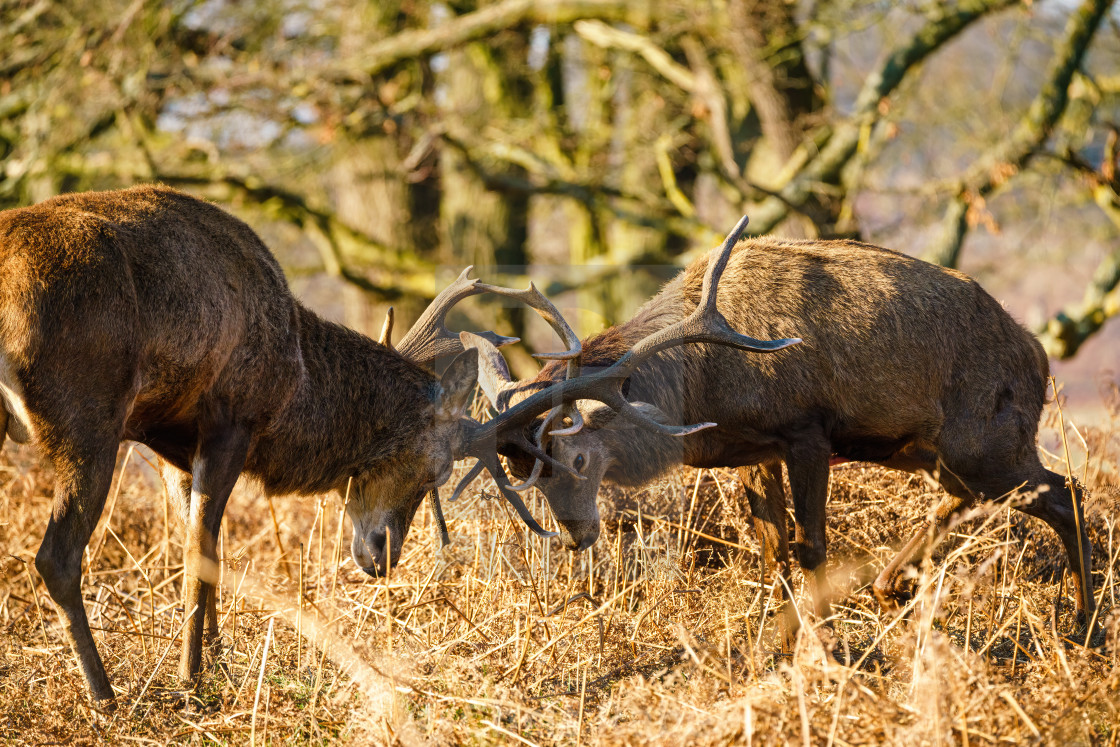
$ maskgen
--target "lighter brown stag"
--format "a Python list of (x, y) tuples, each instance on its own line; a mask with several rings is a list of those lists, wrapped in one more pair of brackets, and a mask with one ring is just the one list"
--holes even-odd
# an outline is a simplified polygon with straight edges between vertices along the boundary
[[(1046, 522), (1062, 539), (1074, 576), (1080, 617), (1092, 616), (1091, 550), (1079, 503), (1064, 477), (1042, 467), (1036, 448), (1037, 429), (1048, 383), (1048, 363), (1040, 344), (971, 278), (889, 250), (851, 241), (786, 241), (758, 237), (738, 244), (723, 277), (719, 307), (734, 328), (766, 338), (801, 337), (804, 344), (767, 355), (704, 345), (667, 349), (632, 370), (626, 396), (632, 406), (658, 421), (716, 422), (720, 425), (675, 439), (644, 429), (593, 401), (577, 403), (575, 425), (559, 432), (537, 427), (536, 443), (568, 469), (545, 472), (537, 482), (558, 521), (565, 545), (577, 551), (595, 542), (600, 524), (596, 498), (602, 480), (639, 487), (678, 465), (739, 468), (763, 553), (764, 569), (776, 567), (786, 597), (790, 591), (782, 463), (788, 472), (795, 519), (795, 549), (800, 564), (814, 585), (817, 613), (827, 618), (825, 511), (830, 461), (859, 460), (925, 474), (938, 481), (949, 495), (936, 507), (933, 523), (917, 532), (880, 574), (873, 587), (882, 604), (893, 605), (905, 594), (905, 571), (969, 505), (1019, 492), (1024, 498), (1015, 507)], [(634, 318), (582, 342), (582, 373), (614, 364), (635, 342), (691, 314), (700, 300), (703, 261), (692, 264), (638, 311)], [(500, 353), (482, 339), (468, 343), (480, 349), (480, 382), (499, 411), (531, 394), (541, 396), (581, 372), (550, 363), (532, 380), (512, 382)], [(528, 475), (532, 461), (515, 449), (506, 449), (515, 474)], [(792, 634), (798, 620), (787, 603), (786, 630)]]

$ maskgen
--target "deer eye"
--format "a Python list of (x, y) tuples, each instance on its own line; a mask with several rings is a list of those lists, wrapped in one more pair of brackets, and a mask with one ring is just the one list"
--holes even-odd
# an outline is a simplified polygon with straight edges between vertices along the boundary
[(583, 467), (585, 463), (585, 459), (582, 454), (578, 454), (575, 458), (573, 465), (577, 472), (581, 472)]

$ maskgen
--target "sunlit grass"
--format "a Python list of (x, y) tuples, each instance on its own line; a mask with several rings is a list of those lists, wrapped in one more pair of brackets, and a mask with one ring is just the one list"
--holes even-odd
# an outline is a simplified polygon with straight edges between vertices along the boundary
[[(0, 466), (0, 737), (7, 743), (398, 743), (864, 744), (1114, 743), (1120, 730), (1116, 598), (1120, 568), (1120, 434), (1110, 429), (1070, 429), (1073, 472), (1092, 489), (1086, 503), (1105, 646), (1086, 648), (1062, 637), (1075, 631), (1068, 599), (1051, 625), (1066, 563), (1058, 538), (1043, 524), (996, 504), (975, 513), (922, 567), (905, 617), (882, 615), (867, 585), (935, 503), (935, 493), (918, 478), (858, 464), (833, 469), (829, 513), (830, 570), (836, 595), (833, 656), (828, 656), (808, 620), (792, 656), (777, 651), (775, 589), (760, 582), (758, 556), (741, 487), (734, 471), (684, 469), (642, 491), (603, 490), (604, 531), (593, 551), (576, 556), (533, 537), (482, 483), (446, 510), (452, 545), (443, 550), (427, 503), (415, 519), (400, 563), (388, 579), (370, 579), (348, 561), (349, 526), (340, 528), (341, 502), (331, 498), (266, 498), (242, 484), (228, 507), (222, 535), (221, 648), (208, 654), (202, 683), (186, 704), (175, 678), (182, 547), (158, 484), (137, 448), (119, 476), (119, 496), (89, 545), (83, 590), (92, 625), (120, 702), (115, 714), (99, 714), (88, 703), (80, 673), (62, 638), (59, 619), (31, 562), (50, 511), (50, 478), (29, 452), (7, 444)], [(538, 495), (529, 500), (537, 517), (549, 515)], [(1042, 444), (1054, 443), (1053, 423)]]

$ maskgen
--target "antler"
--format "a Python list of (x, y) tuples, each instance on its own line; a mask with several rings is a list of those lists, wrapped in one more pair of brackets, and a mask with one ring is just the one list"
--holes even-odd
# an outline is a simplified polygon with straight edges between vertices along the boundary
[[(513, 380), (505, 360), (500, 351), (483, 337), (469, 332), (464, 332), (459, 335), (465, 348), (476, 348), (479, 353), (479, 384), (487, 398), (498, 413), (508, 410), (517, 395), (522, 394), (526, 395), (544, 388), (549, 385), (534, 381), (527, 385)], [(547, 413), (536, 435), (536, 443), (543, 448), (549, 435), (572, 435), (583, 427), (583, 419), (578, 410), (567, 404), (560, 404)], [(540, 476), (544, 464), (537, 459), (527, 480), (519, 485), (510, 485), (513, 490), (521, 492), (532, 486)], [(574, 378), (579, 375), (579, 359), (569, 359), (566, 378)], [(548, 429), (557, 418), (562, 422), (566, 417), (572, 421), (572, 426), (553, 431)]]
[(386, 316), (378, 341), (381, 344), (392, 349), (392, 332), (394, 324), (394, 309), (391, 305), (386, 312)]
[[(426, 365), (440, 357), (461, 352), (464, 348), (458, 334), (450, 331), (446, 325), (446, 315), (455, 304), (468, 297), (484, 293), (492, 293), (514, 299), (532, 308), (548, 322), (570, 349), (561, 352), (538, 354), (537, 358), (564, 359), (577, 362), (582, 351), (579, 340), (558, 311), (532, 283), (525, 290), (511, 289), (487, 284), (467, 277), (474, 267), (468, 266), (456, 280), (439, 293), (397, 346), (397, 351), (419, 364)], [(497, 347), (518, 341), (518, 339), (487, 332), (478, 335)]]
[(581, 422), (564, 431), (546, 431), (556, 408), (583, 399), (597, 400), (614, 409), (619, 415), (645, 430), (671, 436), (684, 436), (715, 425), (710, 423), (677, 426), (661, 424), (645, 416), (623, 397), (622, 385), (644, 361), (666, 348), (689, 343), (713, 343), (756, 352), (773, 352), (801, 342), (798, 338), (764, 341), (734, 332), (717, 308), (716, 299), (719, 281), (733, 249), (749, 220), (745, 215), (729, 234), (710, 261), (703, 281), (701, 299), (695, 311), (686, 318), (642, 339), (613, 365), (599, 371), (566, 379), (530, 396), (484, 423), (465, 419), (465, 442), (457, 458), (474, 457), (479, 461), (454, 490), (455, 498), (485, 468), (490, 473), (502, 494), (513, 506), (533, 531), (542, 536), (554, 536), (539, 527), (529, 514), (498, 462), (498, 451), (504, 446), (513, 446), (579, 479), (585, 479), (570, 467), (554, 459), (525, 436), (525, 428), (544, 412), (552, 410), (538, 431), (538, 442), (545, 432), (555, 435), (576, 432)]

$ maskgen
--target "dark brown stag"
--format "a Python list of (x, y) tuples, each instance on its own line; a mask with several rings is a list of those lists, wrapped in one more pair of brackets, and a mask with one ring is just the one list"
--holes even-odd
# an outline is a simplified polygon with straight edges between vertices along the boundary
[[(1078, 504), (1065, 478), (1042, 467), (1036, 449), (1037, 428), (1048, 382), (1048, 362), (1039, 343), (969, 277), (878, 247), (848, 241), (786, 241), (762, 238), (738, 244), (722, 281), (719, 308), (736, 329), (769, 338), (802, 337), (805, 343), (767, 356), (706, 345), (664, 350), (632, 370), (626, 396), (632, 408), (660, 422), (716, 422), (720, 424), (676, 439), (641, 428), (595, 401), (580, 402), (568, 414), (574, 423), (560, 432), (537, 426), (535, 442), (569, 470), (546, 471), (537, 482), (558, 521), (564, 544), (575, 551), (591, 546), (600, 532), (596, 496), (602, 479), (628, 486), (642, 485), (681, 463), (698, 467), (739, 467), (767, 567), (776, 567), (788, 599), (788, 546), (781, 467), (785, 463), (792, 491), (797, 559), (814, 586), (818, 614), (827, 618), (825, 507), (830, 459), (866, 461), (932, 476), (950, 494), (935, 508), (936, 520), (916, 533), (875, 581), (874, 592), (884, 604), (893, 604), (904, 592), (904, 572), (967, 506), (1019, 491), (1025, 499), (1014, 506), (1050, 525), (1062, 539), (1074, 574), (1079, 612), (1091, 615), (1093, 606), (1089, 543)], [(703, 261), (692, 264), (626, 322), (582, 342), (582, 372), (550, 363), (533, 380), (512, 382), (500, 353), (483, 339), (466, 340), (480, 351), (480, 382), (499, 412), (530, 395), (541, 397), (570, 377), (616, 364), (633, 344), (694, 312), (702, 293)], [(506, 449), (516, 475), (528, 474), (531, 461), (515, 449)], [(786, 632), (797, 626), (792, 605), (786, 605)]]
[[(92, 637), (80, 594), (81, 558), (108, 493), (119, 443), (126, 438), (149, 445), (159, 456), (164, 480), (186, 526), (184, 604), (187, 614), (180, 674), (187, 681), (200, 670), (203, 624), (216, 634), (213, 584), (216, 577), (215, 538), (230, 491), (241, 472), (257, 480), (269, 493), (320, 493), (351, 488), (347, 511), (354, 525), (353, 559), (373, 575), (396, 559), (412, 518), (425, 493), (448, 479), (456, 452), (466, 445), (462, 418), (477, 375), (476, 351), (467, 351), (442, 322), (446, 311), (459, 299), (482, 292), (503, 293), (531, 305), (552, 321), (560, 318), (539, 292), (494, 288), (462, 276), (436, 300), (396, 350), (308, 312), (291, 296), (278, 263), (249, 227), (213, 206), (168, 188), (140, 187), (125, 191), (68, 195), (0, 215), (0, 437), (34, 444), (55, 466), (55, 505), (35, 563), (63, 617), (68, 635), (94, 699), (109, 701), (114, 695)], [(440, 380), (425, 368), (436, 356), (461, 352)], [(510, 340), (488, 335), (498, 345)]]
[[(578, 340), (551, 304), (532, 287), (522, 291), (487, 286), (463, 275), (437, 298), (396, 349), (389, 345), (391, 321), (378, 342), (318, 317), (292, 298), (277, 261), (247, 225), (211, 205), (165, 187), (139, 187), (124, 191), (60, 196), (35, 206), (0, 212), (0, 436), (34, 444), (56, 468), (54, 507), (35, 564), (64, 619), (66, 631), (95, 700), (112, 701), (113, 692), (91, 633), (80, 593), (81, 558), (108, 494), (119, 443), (127, 438), (150, 446), (160, 458), (162, 475), (186, 527), (184, 590), (185, 625), (180, 677), (190, 681), (200, 669), (204, 625), (215, 634), (216, 537), (229, 494), (241, 473), (258, 481), (269, 494), (350, 492), (346, 509), (354, 526), (352, 558), (366, 572), (376, 576), (397, 559), (413, 516), (426, 493), (431, 493), (439, 516), (437, 487), (448, 478), (454, 458), (475, 456), (494, 473), (502, 493), (532, 529), (545, 536), (507, 480), (490, 448), (515, 448), (563, 469), (522, 436), (523, 426), (557, 405), (588, 396), (578, 380), (556, 387), (547, 398), (529, 399), (484, 426), (464, 416), (477, 374), (477, 351), (465, 349), (443, 323), (448, 308), (467, 296), (487, 292), (508, 296), (537, 310), (575, 349), (542, 357), (578, 357)], [(719, 329), (703, 338), (748, 348), (769, 345)], [(424, 367), (438, 356), (460, 352), (440, 379)], [(512, 340), (487, 333), (484, 339), (499, 345)], [(604, 401), (626, 408), (609, 394)]]

